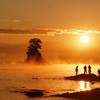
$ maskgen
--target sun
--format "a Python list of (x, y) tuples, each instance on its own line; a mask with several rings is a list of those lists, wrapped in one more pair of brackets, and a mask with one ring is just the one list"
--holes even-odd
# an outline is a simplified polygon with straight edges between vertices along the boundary
[(81, 39), (82, 44), (83, 43), (87, 43), (89, 41), (89, 37), (87, 36), (82, 36)]

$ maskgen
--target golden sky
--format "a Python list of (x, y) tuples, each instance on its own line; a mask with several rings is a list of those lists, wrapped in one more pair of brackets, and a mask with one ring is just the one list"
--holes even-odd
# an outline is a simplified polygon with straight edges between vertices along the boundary
[[(13, 61), (19, 60), (23, 60), (26, 58), (26, 54), (28, 42), (31, 38), (39, 38), (43, 41), (42, 45), (42, 49), (41, 52), (44, 58), (48, 60), (58, 61), (62, 62), (73, 63), (99, 63), (99, 59), (100, 59), (99, 55), (100, 51), (99, 42), (100, 44), (100, 0), (0, 0), (0, 61), (4, 61), (15, 60)], [(85, 44), (80, 41), (80, 38), (85, 35), (89, 37), (89, 41)]]
[(0, 0), (0, 27), (7, 28), (60, 28), (67, 29), (83, 29), (100, 30), (100, 0)]
[[(100, 41), (100, 34), (95, 33), (87, 34), (79, 34), (69, 33), (69, 32), (65, 34), (58, 34), (60, 33), (54, 35), (48, 34), (29, 34), (1, 34), (0, 37), (1, 38), (0, 43), (0, 61), (16, 61), (22, 61), (26, 58), (26, 54), (28, 45), (28, 41), (33, 38), (37, 38), (41, 39), (42, 43), (42, 49), (40, 51), (42, 55), (46, 60), (51, 62), (70, 63), (80, 63), (95, 64), (93, 63), (99, 64), (99, 60), (100, 58), (99, 53), (100, 55), (100, 49), (99, 45)], [(81, 38), (84, 35), (89, 37), (89, 41), (86, 43), (82, 43)]]

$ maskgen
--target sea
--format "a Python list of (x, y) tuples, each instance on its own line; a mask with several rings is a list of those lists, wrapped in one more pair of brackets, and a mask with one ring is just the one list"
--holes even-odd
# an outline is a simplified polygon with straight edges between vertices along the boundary
[[(73, 76), (77, 73), (75, 73), (75, 69), (77, 65), (79, 66), (79, 70), (78, 74), (80, 74), (84, 72), (83, 68), (85, 64), (59, 64), (41, 65), (34, 65), (10, 64), (1, 64), (0, 67), (0, 100), (75, 100), (75, 99), (59, 97), (53, 97), (50, 95), (60, 94), (69, 92), (70, 93), (81, 91), (92, 90), (90, 89), (100, 88), (100, 82), (96, 82), (80, 81), (65, 80), (64, 77), (69, 76)], [(33, 89), (42, 90), (47, 91), (43, 97), (39, 97), (31, 98), (22, 93), (18, 92), (14, 92), (17, 91), (22, 91), (31, 90)], [(100, 65), (91, 65), (91, 69), (94, 74), (98, 75), (97, 70), (100, 69)]]

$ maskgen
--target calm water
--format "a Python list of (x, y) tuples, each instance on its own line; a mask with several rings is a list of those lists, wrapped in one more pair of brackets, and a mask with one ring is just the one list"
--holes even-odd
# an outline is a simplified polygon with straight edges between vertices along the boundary
[[(75, 75), (75, 69), (76, 65), (74, 64), (54, 64), (56, 65), (44, 66), (37, 66), (13, 65), (0, 65), (0, 100), (35, 100), (69, 100), (71, 99), (61, 98), (54, 98), (56, 97), (50, 98), (51, 97), (43, 98), (30, 98), (24, 95), (25, 94), (17, 93), (16, 93), (12, 91), (20, 90), (33, 89), (45, 90), (50, 93), (45, 94), (45, 96), (47, 96), (59, 93), (74, 92), (83, 90), (88, 90), (100, 87), (100, 82), (96, 82), (93, 84), (92, 84), (89, 82), (80, 81), (76, 81), (64, 80), (63, 77), (66, 76)], [(97, 76), (97, 70), (100, 69), (100, 65), (91, 65), (92, 69), (92, 73), (96, 74)], [(83, 73), (83, 66), (81, 63), (79, 66), (79, 73)], [(39, 78), (37, 79), (31, 79), (33, 78)]]

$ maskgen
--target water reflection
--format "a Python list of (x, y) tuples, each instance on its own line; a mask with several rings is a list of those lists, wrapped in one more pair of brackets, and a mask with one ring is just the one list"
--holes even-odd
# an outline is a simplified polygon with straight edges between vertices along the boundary
[(79, 84), (79, 89), (77, 90), (82, 91), (90, 90), (91, 89), (90, 86), (90, 82), (82, 81), (80, 81)]

